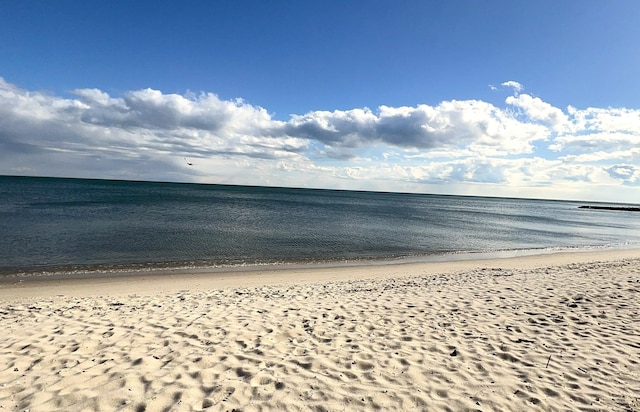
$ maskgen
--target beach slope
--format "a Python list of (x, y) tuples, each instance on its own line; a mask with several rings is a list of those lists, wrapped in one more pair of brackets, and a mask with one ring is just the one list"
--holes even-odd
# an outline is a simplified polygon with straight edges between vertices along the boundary
[(495, 260), (308, 269), (153, 277), (8, 283), (0, 285), (0, 409), (14, 411), (216, 411), (239, 410), (245, 411), (470, 410), (493, 411), (640, 411), (640, 250), (625, 251), (559, 254)]

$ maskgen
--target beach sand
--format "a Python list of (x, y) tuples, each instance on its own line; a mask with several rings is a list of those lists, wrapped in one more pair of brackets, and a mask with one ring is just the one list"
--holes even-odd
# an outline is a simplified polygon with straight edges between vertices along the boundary
[(492, 411), (640, 411), (640, 251), (632, 250), (579, 253), (565, 253), (494, 260), (234, 272), (24, 282), (0, 284), (0, 410), (17, 411), (248, 411), (469, 410)]

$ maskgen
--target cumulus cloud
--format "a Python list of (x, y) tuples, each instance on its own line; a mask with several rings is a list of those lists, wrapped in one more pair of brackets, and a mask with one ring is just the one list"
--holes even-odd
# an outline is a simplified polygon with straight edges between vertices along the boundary
[(437, 106), (421, 105), (414, 107), (395, 107), (381, 106), (376, 114), (368, 109), (358, 109), (347, 111), (321, 112), (312, 112), (302, 116), (293, 116), (282, 130), (288, 135), (315, 140), (332, 147), (357, 148), (366, 145), (382, 143), (397, 147), (411, 149), (462, 148), (473, 147), (476, 152), (525, 153), (532, 151), (532, 142), (546, 139), (549, 131), (540, 125), (520, 121), (504, 111), (486, 102), (474, 100), (462, 101), (444, 101)]
[(587, 131), (620, 132), (630, 134), (637, 136), (640, 135), (640, 110), (636, 109), (618, 108), (610, 108), (606, 109), (598, 108), (589, 108), (580, 110), (570, 106), (568, 112), (572, 119), (573, 132)]
[(19, 89), (3, 80), (0, 84), (0, 113), (5, 120), (0, 125), (3, 145), (30, 145), (41, 150), (66, 150), (80, 153), (102, 151), (141, 152), (174, 153), (178, 156), (195, 153), (207, 154), (226, 153), (254, 155), (261, 157), (275, 157), (303, 151), (307, 144), (307, 140), (284, 136), (272, 136), (270, 130), (278, 125), (263, 108), (252, 106), (241, 101), (224, 101), (212, 94), (186, 96), (162, 93), (151, 89), (130, 92), (119, 98), (113, 98), (106, 93), (95, 89), (74, 90), (75, 98), (67, 99)]
[(611, 167), (606, 169), (611, 176), (616, 179), (621, 179), (627, 182), (631, 183), (635, 183), (640, 181), (640, 167), (635, 165), (625, 164), (615, 165)]
[(555, 132), (561, 132), (566, 127), (568, 127), (568, 116), (560, 109), (555, 107), (548, 103), (543, 101), (539, 98), (525, 94), (521, 94), (516, 96), (510, 96), (506, 99), (506, 103), (514, 107), (521, 109), (528, 120), (533, 121), (540, 122), (547, 125)]
[(516, 94), (520, 93), (523, 89), (524, 91), (524, 86), (518, 82), (516, 81), (506, 81), (501, 84), (502, 86), (512, 88)]
[(640, 110), (622, 108), (610, 109), (588, 108), (581, 111), (569, 106), (567, 129), (565, 133), (558, 134), (550, 148), (556, 151), (563, 151), (580, 152), (597, 150), (608, 151), (615, 151), (632, 150), (640, 147)]
[[(540, 98), (523, 93), (524, 87), (513, 80), (501, 84), (514, 90), (501, 107), (481, 100), (446, 100), (438, 104), (311, 112), (293, 115), (287, 121), (275, 120), (267, 110), (240, 100), (224, 100), (211, 93), (166, 94), (158, 90), (144, 89), (113, 96), (98, 89), (76, 89), (69, 98), (23, 89), (0, 78), (0, 173), (217, 182), (245, 184), (265, 184), (364, 189), (422, 191), (464, 185), (470, 193), (473, 184), (490, 185), (500, 194), (508, 195), (522, 188), (579, 188), (583, 184), (640, 186), (639, 168), (635, 166), (640, 160), (640, 110), (621, 108), (558, 108)], [(187, 165), (183, 156), (196, 161), (194, 167)]]

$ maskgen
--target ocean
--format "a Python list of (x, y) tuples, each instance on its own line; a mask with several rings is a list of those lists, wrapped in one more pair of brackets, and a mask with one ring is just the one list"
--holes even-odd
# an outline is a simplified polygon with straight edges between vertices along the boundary
[(457, 259), (478, 254), (514, 255), (578, 249), (640, 247), (640, 212), (580, 209), (579, 205), (604, 204), (566, 201), (284, 188), (78, 179), (0, 176), (0, 278), (33, 275), (44, 276), (57, 274), (246, 266), (254, 265), (363, 263), (404, 259), (421, 260)]

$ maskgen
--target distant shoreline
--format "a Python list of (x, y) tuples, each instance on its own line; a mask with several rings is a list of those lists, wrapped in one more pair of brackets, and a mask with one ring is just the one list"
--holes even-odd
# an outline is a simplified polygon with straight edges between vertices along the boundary
[(583, 205), (578, 207), (581, 209), (586, 209), (605, 210), (626, 211), (631, 211), (640, 212), (640, 207), (627, 207), (605, 206), (599, 206)]

